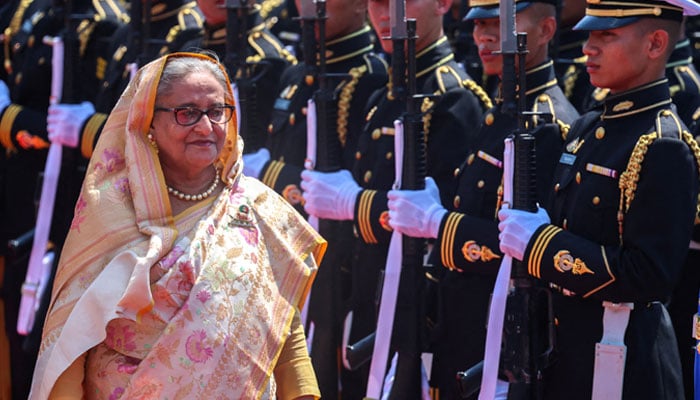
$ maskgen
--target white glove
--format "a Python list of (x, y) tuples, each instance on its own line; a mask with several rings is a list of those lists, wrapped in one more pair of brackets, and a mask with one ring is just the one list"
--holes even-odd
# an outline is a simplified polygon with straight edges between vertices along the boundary
[(389, 224), (393, 229), (407, 236), (422, 238), (437, 238), (441, 221), (447, 211), (440, 202), (439, 191), (434, 181), (430, 176), (425, 179), (425, 189), (421, 190), (393, 190), (388, 192)]
[(243, 174), (250, 177), (259, 178), (261, 172), (266, 163), (270, 160), (270, 154), (267, 148), (262, 147), (257, 151), (252, 153), (244, 154), (243, 157)]
[(500, 222), (498, 226), (500, 231), (499, 236), (500, 243), (499, 247), (502, 252), (518, 260), (523, 260), (524, 253), (528, 243), (533, 234), (540, 226), (550, 223), (550, 219), (547, 213), (544, 209), (538, 207), (538, 211), (535, 213), (502, 207), (498, 214)]
[(49, 140), (53, 143), (58, 143), (64, 146), (73, 147), (77, 146), (83, 124), (89, 117), (95, 113), (95, 109), (92, 103), (87, 100), (79, 104), (57, 104), (49, 106), (47, 120), (47, 130)]
[(302, 181), (301, 186), (305, 202), (304, 207), (305, 211), (309, 214), (323, 219), (342, 220), (352, 220), (354, 216), (354, 208), (357, 195), (361, 190), (360, 186), (355, 182), (351, 174), (348, 170), (342, 170), (330, 173), (326, 173), (309, 170), (304, 170), (301, 174)]
[(11, 103), (9, 88), (8, 87), (4, 81), (0, 80), (0, 113), (2, 113)]

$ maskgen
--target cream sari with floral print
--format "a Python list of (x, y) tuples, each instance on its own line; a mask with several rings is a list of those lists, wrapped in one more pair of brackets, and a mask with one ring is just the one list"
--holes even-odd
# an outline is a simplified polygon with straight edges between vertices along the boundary
[(225, 189), (214, 199), (208, 199), (173, 218), (158, 155), (145, 138), (152, 118), (157, 84), (168, 57), (202, 57), (206, 56), (175, 52), (143, 67), (123, 94), (109, 118), (93, 154), (76, 210), (73, 224), (61, 256), (34, 377), (30, 398), (46, 399), (60, 374), (87, 351), (85, 397), (106, 399), (249, 398), (274, 397), (271, 374), (290, 329), (292, 318), (308, 292), (326, 243), (282, 198), (258, 181), (240, 175), (241, 165), (235, 118), (227, 125), (227, 140), (217, 165), (221, 168)]

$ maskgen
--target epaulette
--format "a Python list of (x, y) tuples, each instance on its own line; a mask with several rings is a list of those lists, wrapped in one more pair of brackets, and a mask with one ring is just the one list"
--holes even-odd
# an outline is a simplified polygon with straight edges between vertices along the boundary
[[(687, 130), (683, 129), (683, 125), (680, 119), (675, 113), (667, 109), (658, 112), (655, 125), (656, 130), (641, 136), (635, 145), (628, 161), (626, 169), (620, 176), (618, 184), (620, 191), (620, 199), (618, 211), (618, 231), (620, 244), (622, 244), (623, 231), (624, 227), (624, 215), (628, 210), (634, 198), (637, 185), (642, 168), (642, 164), (650, 145), (657, 139), (663, 137), (677, 138), (685, 142), (689, 147), (694, 156), (699, 174), (700, 172), (700, 148), (692, 135)], [(696, 207), (700, 207), (700, 203), (696, 203)]]
[(389, 65), (385, 59), (381, 57), (374, 53), (367, 53), (362, 56), (366, 66), (367, 66), (369, 74), (374, 74), (378, 73), (384, 75), (388, 74), (389, 70)]
[(700, 78), (694, 70), (689, 65), (681, 65), (673, 67), (673, 73), (677, 79), (678, 84), (670, 86), (670, 93), (672, 97), (678, 92), (700, 93)]
[[(552, 122), (556, 123), (559, 127), (561, 134), (562, 140), (566, 140), (569, 131), (571, 127), (570, 124), (565, 123), (556, 117), (556, 110), (551, 97), (547, 93), (543, 93), (539, 95), (534, 103), (531, 111), (534, 113), (541, 113), (548, 114), (552, 115)], [(533, 116), (533, 123), (535, 126), (539, 123), (539, 119)]]
[(433, 93), (436, 95), (441, 95), (447, 92), (447, 91), (456, 87), (463, 87), (463, 73), (458, 72), (453, 66), (449, 65), (443, 65), (436, 68), (433, 73), (434, 78), (437, 84), (437, 90)]
[(170, 52), (169, 45), (175, 41), (182, 32), (202, 27), (204, 23), (204, 20), (195, 7), (183, 6), (179, 11), (177, 15), (177, 24), (171, 27), (166, 37), (166, 41), (168, 44), (161, 47), (160, 55)]
[(129, 19), (129, 16), (122, 6), (121, 3), (113, 0), (93, 0), (93, 4), (99, 4), (99, 7), (93, 7), (96, 12), (94, 19), (98, 22), (105, 20), (112, 20), (119, 21), (123, 23), (128, 23)]
[(272, 12), (274, 10), (279, 7), (283, 4), (284, 0), (263, 0), (260, 6), (260, 15), (263, 19), (267, 19)]
[(259, 62), (263, 59), (273, 57), (281, 58), (293, 65), (297, 63), (297, 58), (283, 46), (276, 37), (266, 30), (264, 22), (251, 30), (247, 38), (249, 45), (254, 49), (255, 54), (247, 57), (247, 61), (253, 63)]

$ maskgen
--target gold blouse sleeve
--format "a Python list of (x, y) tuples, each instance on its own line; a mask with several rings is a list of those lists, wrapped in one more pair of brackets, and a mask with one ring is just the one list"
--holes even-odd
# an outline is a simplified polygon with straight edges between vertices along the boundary
[(77, 359), (60, 375), (51, 391), (49, 398), (49, 400), (70, 400), (81, 399), (84, 397), (83, 392), (83, 383), (85, 372), (85, 365), (87, 353), (85, 353)]
[(320, 399), (320, 393), (313, 368), (307, 350), (305, 336), (298, 311), (294, 315), (291, 327), (291, 332), (284, 345), (276, 366), (274, 370), (274, 374), (277, 385), (277, 395), (279, 400), (288, 400), (295, 399), (301, 396), (312, 396), (316, 399)]

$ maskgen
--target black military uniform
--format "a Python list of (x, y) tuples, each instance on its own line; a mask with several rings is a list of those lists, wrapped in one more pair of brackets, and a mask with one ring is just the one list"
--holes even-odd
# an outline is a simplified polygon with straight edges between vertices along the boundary
[[(695, 157), (700, 159), (697, 146), (671, 107), (667, 81), (663, 79), (641, 88), (606, 98), (604, 111), (595, 111), (583, 117), (572, 128), (566, 150), (556, 170), (548, 209), (552, 224), (539, 229), (530, 241), (525, 256), (533, 275), (565, 289), (554, 294), (559, 359), (557, 367), (551, 370), (546, 383), (547, 398), (590, 398), (595, 342), (600, 339), (603, 308), (598, 300), (635, 301), (625, 340), (628, 348), (624, 398), (680, 398), (680, 374), (675, 343), (668, 316), (660, 302), (666, 299), (683, 263), (697, 200), (697, 169), (690, 145), (695, 147)], [(674, 207), (654, 207), (652, 218), (647, 207), (673, 201)], [(630, 158), (643, 156), (643, 162), (630, 163)], [(624, 217), (618, 224), (618, 213)], [(566, 379), (577, 375), (577, 380)]]
[[(602, 337), (604, 308), (600, 301), (635, 303), (623, 336), (627, 348), (622, 395), (626, 399), (683, 399), (680, 367), (674, 334), (664, 305), (680, 275), (697, 210), (699, 148), (672, 106), (668, 79), (663, 78), (607, 97), (602, 107), (585, 115), (572, 126), (566, 146), (555, 171), (547, 207), (552, 222), (538, 228), (529, 241), (524, 256), (530, 275), (552, 284), (557, 340), (558, 364), (545, 375), (544, 398), (549, 399), (591, 399), (596, 343)], [(667, 10), (657, 17), (680, 21), (683, 10), (662, 2), (617, 2), (615, 8), (626, 13), (628, 18), (616, 19), (609, 16), (617, 10), (599, 10), (600, 5), (589, 1), (587, 15), (575, 28), (583, 30), (602, 30), (618, 28), (634, 22), (660, 4)], [(610, 377), (604, 363), (596, 372)]]
[[(239, 106), (242, 117), (240, 133), (246, 144), (244, 151), (249, 152), (264, 144), (267, 137), (267, 125), (271, 119), (274, 102), (278, 92), (282, 73), (289, 66), (297, 63), (296, 57), (289, 52), (267, 27), (260, 17), (260, 6), (255, 5), (248, 14), (244, 26), (248, 27), (247, 33), (242, 35), (248, 39), (240, 44), (240, 54), (226, 54), (226, 24), (212, 26), (205, 23), (203, 37), (187, 42), (181, 50), (188, 51), (197, 51), (203, 49), (213, 51), (225, 62), (231, 76), (239, 87)], [(237, 21), (238, 26), (242, 26), (241, 21)]]
[[(320, 268), (309, 299), (308, 320), (314, 322), (314, 334), (311, 349), (311, 356), (323, 398), (333, 399), (338, 398), (339, 353), (341, 342), (343, 305), (348, 293), (349, 275), (351, 245), (347, 242), (352, 235), (352, 226), (351, 222), (321, 221), (319, 230), (331, 244)], [(387, 80), (387, 65), (373, 50), (370, 27), (366, 25), (360, 30), (339, 38), (332, 38), (327, 43), (327, 73), (332, 74), (342, 74), (343, 78), (329, 78), (338, 101), (331, 111), (342, 147), (340, 165), (348, 170), (354, 161), (358, 137), (361, 131), (366, 101), (372, 92), (384, 85)], [(272, 159), (262, 170), (259, 178), (282, 195), (298, 210), (304, 214), (299, 186), (306, 156), (307, 128), (306, 117), (307, 101), (319, 87), (318, 82), (311, 73), (308, 65), (301, 63), (287, 69), (282, 77), (279, 94), (275, 102), (267, 145)], [(343, 398), (353, 398), (346, 395), (346, 390), (352, 389), (343, 383)]]
[[(681, 360), (686, 398), (692, 398), (694, 361), (696, 352), (694, 339), (688, 332), (692, 331), (693, 315), (697, 313), (697, 293), (700, 286), (700, 271), (697, 267), (700, 257), (700, 245), (696, 244), (700, 237), (700, 233), (696, 233), (694, 237), (696, 241), (689, 249), (679, 283), (672, 295), (668, 306), (668, 310), (676, 333)], [(669, 87), (673, 102), (679, 116), (692, 132), (697, 136), (700, 132), (700, 127), (698, 123), (700, 116), (700, 75), (693, 64), (693, 51), (689, 38), (677, 43), (666, 66), (666, 76), (669, 81)], [(697, 225), (694, 230), (700, 232)]]
[[(435, 365), (437, 385), (440, 389), (441, 398), (459, 398), (455, 384), (456, 373), (467, 369), (483, 359), (489, 299), (502, 258), (499, 250), (497, 213), (501, 206), (502, 192), (504, 139), (517, 128), (517, 119), (501, 111), (502, 102), (497, 98), (497, 104), (485, 114), (476, 142), (454, 174), (453, 191), (447, 193), (451, 211), (442, 220), (433, 257), (437, 264), (448, 268), (437, 272), (445, 275), (440, 278), (441, 309), (435, 339), (436, 343)], [(578, 113), (568, 101), (559, 87), (554, 73), (553, 62), (549, 61), (526, 71), (527, 110), (544, 114), (530, 123), (536, 140), (536, 155), (538, 170), (537, 183), (542, 190), (550, 181), (552, 168), (556, 163), (571, 123), (578, 117)], [(544, 203), (544, 191), (540, 190), (539, 201)]]
[[(353, 249), (352, 311), (354, 316), (350, 333), (350, 343), (354, 343), (374, 331), (377, 316), (376, 297), (380, 276), (385, 267), (388, 247), (392, 231), (388, 224), (387, 195), (394, 181), (394, 121), (405, 111), (406, 103), (395, 99), (391, 93), (391, 83), (374, 94), (369, 102), (369, 109), (352, 171), (355, 179), (363, 189), (358, 196), (355, 204), (354, 221), (357, 237)], [(445, 36), (418, 52), (416, 63), (417, 93), (435, 95), (424, 99), (421, 108), (423, 114), (423, 127), (427, 140), (427, 174), (433, 178), (442, 193), (444, 188), (450, 184), (454, 171), (473, 142), (475, 129), (485, 109), (491, 106), (490, 97), (464, 71), (454, 60), (455, 59)], [(367, 369), (362, 369), (364, 380), (358, 390), (364, 393), (366, 383)], [(449, 202), (449, 196), (442, 196), (442, 204)], [(395, 335), (401, 335), (400, 329), (394, 329)], [(401, 306), (397, 306), (397, 315), (402, 312)], [(403, 303), (400, 297), (396, 304)], [(400, 291), (399, 297), (405, 294)]]
[[(64, 30), (64, 9), (47, 0), (20, 1), (5, 32), (5, 66), (13, 104), (4, 110), (0, 120), (0, 142), (8, 156), (4, 180), (2, 240), (4, 250), (9, 239), (14, 239), (31, 230), (35, 223), (35, 199), (40, 186), (39, 174), (44, 170), (48, 139), (46, 129), (46, 118), (50, 92), (52, 48), (41, 39), (60, 35)], [(126, 17), (118, 3), (105, 1), (96, 6), (90, 1), (74, 1), (72, 5), (73, 14), (79, 16), (74, 26), (79, 26), (80, 61), (72, 65), (74, 69), (63, 73), (81, 77), (72, 89), (77, 97), (98, 86), (100, 72), (95, 61), (104, 54), (109, 38)], [(31, 241), (31, 236), (20, 253), (9, 258), (4, 280), (4, 294), (8, 336), (13, 344), (12, 370), (14, 398), (27, 398), (34, 363), (43, 321), (43, 314), (39, 310), (33, 330), (28, 340), (16, 334), (16, 324), (23, 281), (25, 277)], [(60, 247), (69, 227), (73, 209), (82, 178), (76, 171), (76, 152), (72, 149), (64, 149), (61, 177), (54, 207), (54, 214), (49, 238), (54, 245)]]

